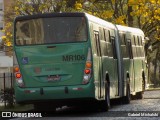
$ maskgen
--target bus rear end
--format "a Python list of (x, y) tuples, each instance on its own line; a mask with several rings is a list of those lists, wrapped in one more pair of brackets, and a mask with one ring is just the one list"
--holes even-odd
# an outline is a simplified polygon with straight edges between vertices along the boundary
[(41, 103), (50, 101), (52, 102), (62, 100), (83, 99), (87, 99), (94, 98), (94, 89), (92, 77), (92, 62), (90, 45), (88, 31), (88, 24), (84, 13), (56, 13), (54, 14), (48, 14), (16, 17), (14, 25), (14, 49), (15, 53), (14, 64), (15, 88), (16, 103), (31, 103), (36, 104), (37, 102)]

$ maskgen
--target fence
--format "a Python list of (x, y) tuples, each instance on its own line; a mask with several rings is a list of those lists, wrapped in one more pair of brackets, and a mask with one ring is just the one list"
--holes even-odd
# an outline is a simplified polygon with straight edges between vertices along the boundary
[(13, 73), (0, 73), (0, 89), (5, 90), (7, 88), (13, 88)]

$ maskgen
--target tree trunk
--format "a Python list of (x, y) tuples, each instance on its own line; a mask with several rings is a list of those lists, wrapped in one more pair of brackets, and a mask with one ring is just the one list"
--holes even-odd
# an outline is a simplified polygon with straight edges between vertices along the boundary
[(133, 18), (130, 13), (132, 12), (132, 6), (128, 6), (127, 14), (128, 16), (128, 25), (129, 27), (133, 27)]
[(154, 64), (154, 74), (153, 79), (154, 83), (154, 87), (157, 87), (157, 82), (158, 84), (157, 77), (157, 63), (158, 59), (157, 61), (158, 58), (159, 48), (156, 53)]

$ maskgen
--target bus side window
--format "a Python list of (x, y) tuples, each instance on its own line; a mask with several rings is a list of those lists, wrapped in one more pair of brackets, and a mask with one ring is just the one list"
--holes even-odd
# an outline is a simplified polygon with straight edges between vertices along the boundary
[(107, 38), (108, 42), (107, 40), (107, 46), (108, 50), (106, 51), (108, 51), (108, 55), (109, 57), (113, 57), (113, 51), (111, 41), (111, 31), (110, 30), (106, 30), (106, 33), (108, 33), (108, 40)]
[(115, 37), (111, 37), (111, 40), (113, 52), (113, 58), (116, 59), (117, 59), (116, 51), (115, 42)]
[(139, 36), (137, 36), (137, 41), (139, 47), (140, 45), (140, 40)]
[(137, 47), (136, 45), (137, 51), (137, 57), (140, 57), (141, 56), (141, 52), (140, 43), (139, 36), (137, 36)]
[(140, 38), (140, 45), (143, 46), (142, 39), (141, 35)]
[(140, 57), (144, 57), (143, 51), (144, 53), (143, 48), (142, 41), (142, 37), (140, 35), (139, 39), (140, 43)]
[(114, 60), (115, 59), (117, 59), (116, 51), (115, 42), (115, 35), (114, 30), (111, 30), (110, 33), (110, 38), (112, 46), (112, 51)]
[(133, 55), (133, 57), (137, 57), (137, 51), (136, 42), (137, 40), (134, 34), (132, 37), (132, 41), (131, 39), (132, 43), (131, 41), (132, 45)]
[(99, 27), (99, 38), (100, 40), (104, 40), (104, 35), (103, 28), (101, 27)]
[(94, 36), (95, 42), (94, 40), (95, 44), (95, 46), (97, 53), (96, 51), (97, 56), (101, 56), (100, 42), (99, 36), (99, 32), (94, 31), (96, 32), (94, 32)]
[(106, 29), (104, 31), (105, 36), (105, 40), (106, 42), (110, 42), (110, 31)]
[(139, 43), (139, 36), (137, 36), (135, 37), (136, 45), (136, 57), (140, 57), (140, 53), (139, 48), (140, 48)]
[(120, 39), (121, 47), (123, 58), (127, 58), (128, 56), (126, 44), (126, 37), (124, 33), (120, 33), (119, 36), (120, 34)]
[(132, 44), (130, 39), (127, 39), (127, 43), (129, 56), (130, 59), (134, 59), (133, 58), (132, 45)]
[(105, 48), (104, 55), (105, 56), (109, 56), (109, 49), (108, 45), (110, 40), (108, 39), (110, 39), (109, 30), (104, 29), (103, 33), (104, 32)]
[(100, 40), (100, 44), (101, 48), (102, 56), (108, 56), (108, 51), (106, 39), (105, 36), (106, 38), (105, 33), (105, 29), (103, 27), (102, 30), (100, 26), (99, 32), (100, 31), (102, 35), (99, 36), (101, 36)]

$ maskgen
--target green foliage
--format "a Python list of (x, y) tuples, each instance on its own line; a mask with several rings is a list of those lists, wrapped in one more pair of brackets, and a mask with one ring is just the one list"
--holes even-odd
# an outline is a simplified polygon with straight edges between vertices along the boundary
[(35, 14), (39, 13), (40, 14), (52, 12), (86, 12), (93, 15), (97, 16), (105, 20), (109, 21), (113, 23), (129, 26), (138, 27), (142, 29), (147, 37), (149, 37), (151, 41), (153, 41), (160, 40), (160, 9), (160, 1), (158, 0), (84, 0), (33, 0), (15, 0), (11, 6), (6, 10), (5, 11), (5, 18), (7, 25), (6, 23), (5, 31), (6, 35), (2, 37), (5, 45), (12, 46), (12, 24), (14, 17), (18, 16), (19, 15), (28, 15)]

